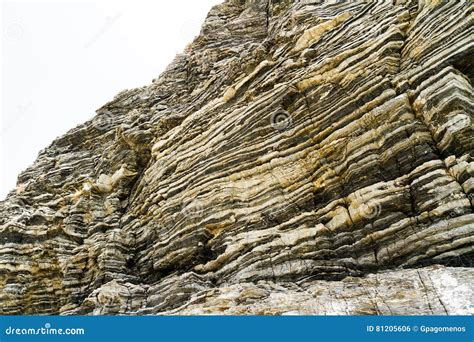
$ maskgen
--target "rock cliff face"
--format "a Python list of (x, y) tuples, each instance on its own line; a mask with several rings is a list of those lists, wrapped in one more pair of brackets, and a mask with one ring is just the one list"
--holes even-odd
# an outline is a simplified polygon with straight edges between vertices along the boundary
[(474, 186), (473, 134), (474, 6), (472, 2), (414, 1), (353, 2), (229, 0), (211, 9), (200, 34), (152, 85), (119, 93), (113, 100), (97, 110), (97, 116), (60, 137), (40, 153), (34, 165), (19, 175), (17, 188), (0, 204), (0, 314), (462, 314), (473, 314)]

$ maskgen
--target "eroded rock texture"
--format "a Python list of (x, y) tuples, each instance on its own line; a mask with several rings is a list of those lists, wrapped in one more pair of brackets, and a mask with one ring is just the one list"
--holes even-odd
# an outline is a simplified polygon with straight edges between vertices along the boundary
[(211, 10), (197, 39), (150, 86), (124, 91), (97, 111), (96, 118), (69, 131), (41, 152), (35, 164), (19, 175), (17, 188), (0, 205), (0, 314), (210, 314), (474, 314), (473, 299), (474, 164), (473, 157), (473, 3), (468, 1), (382, 1), (378, 2), (262, 1), (229, 0)]

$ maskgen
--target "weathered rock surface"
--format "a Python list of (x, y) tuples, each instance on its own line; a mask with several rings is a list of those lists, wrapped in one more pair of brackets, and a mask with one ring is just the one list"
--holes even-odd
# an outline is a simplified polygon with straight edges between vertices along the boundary
[(19, 176), (17, 186), (0, 205), (0, 314), (467, 314), (473, 314), (474, 188), (473, 132), (474, 8), (473, 2), (413, 1), (353, 2), (229, 0), (211, 10), (197, 39), (150, 86), (124, 91), (97, 111), (97, 117), (69, 131), (40, 153), (36, 162)]

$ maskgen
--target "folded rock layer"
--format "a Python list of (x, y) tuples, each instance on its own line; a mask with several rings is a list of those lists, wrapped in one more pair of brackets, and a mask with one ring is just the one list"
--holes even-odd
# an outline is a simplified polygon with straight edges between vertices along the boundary
[(19, 175), (17, 187), (0, 205), (0, 314), (473, 314), (474, 190), (473, 86), (474, 4), (469, 1), (262, 1), (229, 0), (211, 9), (199, 35), (150, 86), (124, 91), (98, 110), (95, 118), (73, 129), (42, 151), (33, 165)]

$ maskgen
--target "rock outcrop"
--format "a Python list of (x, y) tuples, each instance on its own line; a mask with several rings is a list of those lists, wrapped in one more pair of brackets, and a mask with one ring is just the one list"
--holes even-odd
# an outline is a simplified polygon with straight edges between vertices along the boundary
[(467, 1), (272, 1), (229, 0), (211, 10), (199, 35), (151, 85), (122, 92), (98, 110), (95, 118), (69, 131), (41, 152), (33, 165), (19, 175), (17, 188), (0, 204), (0, 314), (466, 314), (473, 314), (474, 200), (473, 76), (474, 30), (473, 2)]

